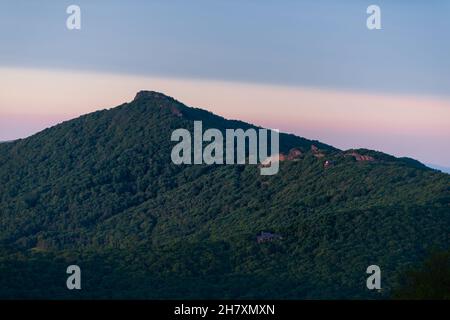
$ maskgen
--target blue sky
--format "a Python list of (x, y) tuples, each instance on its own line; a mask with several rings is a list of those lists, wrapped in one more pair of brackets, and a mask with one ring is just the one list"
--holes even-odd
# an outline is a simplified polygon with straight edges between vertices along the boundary
[[(409, 156), (424, 162), (450, 167), (450, 0), (392, 0), (388, 1), (362, 0), (163, 0), (146, 1), (88, 0), (0, 0), (0, 141), (26, 137), (47, 127), (81, 114), (129, 101), (137, 91), (144, 89), (162, 91), (190, 105), (204, 108), (226, 117), (238, 119), (323, 141), (342, 149), (361, 147), (379, 150), (398, 156)], [(67, 30), (66, 25), (66, 8), (73, 3), (81, 7), (81, 30)], [(381, 8), (382, 30), (367, 30), (367, 6), (375, 4)]]
[[(68, 1), (12, 1), (1, 1), (0, 20), (0, 65), (93, 70), (137, 74), (211, 79), (360, 90), (378, 92), (450, 95), (450, 1), (428, 1), (349, 1), (274, 1), (261, 0), (127, 1), (82, 0)], [(67, 15), (64, 10), (71, 4), (78, 4), (82, 10), (82, 30), (71, 32), (64, 28)], [(383, 30), (370, 31), (365, 27), (367, 6), (374, 3), (381, 7)]]

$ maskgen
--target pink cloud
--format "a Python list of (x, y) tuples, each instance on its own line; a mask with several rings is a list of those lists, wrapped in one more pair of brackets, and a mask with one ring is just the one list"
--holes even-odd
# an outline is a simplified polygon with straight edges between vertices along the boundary
[(387, 152), (399, 156), (409, 156), (425, 162), (450, 166), (450, 99), (407, 95), (387, 95), (335, 90), (215, 81), (133, 76), (84, 72), (25, 69), (1, 69), (0, 86), (3, 90), (0, 96), (0, 141), (26, 136), (63, 120), (100, 109), (112, 107), (131, 100), (137, 91), (143, 89), (161, 91), (191, 106), (200, 107), (228, 118), (239, 119), (264, 126), (290, 132), (312, 139), (317, 139), (340, 148), (365, 147)]

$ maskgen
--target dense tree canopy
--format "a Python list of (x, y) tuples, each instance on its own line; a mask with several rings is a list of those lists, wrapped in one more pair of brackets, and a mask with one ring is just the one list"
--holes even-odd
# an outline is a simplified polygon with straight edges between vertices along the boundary
[[(372, 150), (342, 151), (322, 143), (284, 134), (280, 135), (280, 150), (287, 154), (293, 147), (301, 151), (301, 156), (291, 161), (282, 161), (279, 174), (261, 177), (258, 167), (253, 165), (174, 165), (170, 160), (171, 132), (179, 127), (192, 130), (193, 120), (202, 120), (205, 128), (251, 128), (250, 124), (226, 120), (203, 110), (187, 107), (173, 99), (157, 93), (139, 94), (134, 101), (109, 110), (98, 111), (58, 125), (26, 139), (0, 144), (0, 298), (77, 298), (81, 297), (116, 298), (387, 298), (398, 285), (404, 272), (420, 263), (432, 249), (449, 249), (450, 205), (450, 176), (430, 169), (411, 159), (400, 159)], [(66, 290), (66, 266), (73, 263), (83, 269), (83, 290), (76, 292)], [(379, 265), (382, 271), (382, 290), (373, 292), (366, 289), (366, 267), (372, 264)], [(255, 237), (262, 231), (278, 233), (283, 238), (259, 244)]]

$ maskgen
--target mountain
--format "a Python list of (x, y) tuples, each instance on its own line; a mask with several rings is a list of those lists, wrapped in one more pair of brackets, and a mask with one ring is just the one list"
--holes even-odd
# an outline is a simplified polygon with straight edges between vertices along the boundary
[[(256, 165), (174, 165), (169, 157), (175, 143), (169, 140), (174, 129), (185, 128), (192, 132), (194, 120), (202, 120), (204, 128), (257, 128), (251, 124), (223, 118), (204, 110), (189, 107), (158, 92), (140, 91), (133, 101), (108, 110), (100, 110), (60, 124), (27, 138), (0, 145), (0, 298), (211, 298), (389, 298), (404, 271), (422, 261), (434, 249), (448, 250), (450, 219), (450, 176), (430, 169), (413, 159), (395, 157), (379, 152), (363, 149), (343, 151), (323, 143), (280, 133), (280, 150), (283, 155), (279, 174), (263, 177)], [(66, 290), (66, 267), (71, 264), (79, 265), (82, 270), (82, 291)], [(382, 270), (382, 290), (371, 291), (366, 288), (367, 266), (377, 264)], [(261, 232), (277, 234), (274, 239), (264, 242), (255, 241)]]
[(441, 172), (450, 174), (450, 169), (449, 167), (439, 166), (440, 165), (427, 164), (427, 166), (433, 169), (441, 171)]

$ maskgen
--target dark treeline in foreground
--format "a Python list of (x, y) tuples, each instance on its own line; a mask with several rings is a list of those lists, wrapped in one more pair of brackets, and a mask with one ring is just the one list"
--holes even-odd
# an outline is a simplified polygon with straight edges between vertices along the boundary
[[(204, 128), (249, 128), (253, 126), (237, 121), (229, 121), (203, 110), (187, 107), (173, 99), (155, 92), (141, 92), (133, 101), (112, 109), (94, 112), (43, 131), (29, 138), (0, 145), (0, 298), (7, 298), (290, 298), (449, 298), (447, 253), (431, 254), (449, 249), (450, 211), (450, 176), (430, 169), (411, 159), (394, 157), (370, 150), (342, 151), (322, 143), (284, 134), (280, 135), (280, 148), (285, 156), (277, 175), (262, 176), (257, 165), (174, 165), (169, 157), (175, 143), (170, 141), (171, 132), (178, 128), (193, 129), (193, 120), (202, 120)], [(82, 271), (82, 290), (66, 290), (66, 269), (69, 264), (78, 264)], [(380, 266), (382, 273), (382, 290), (369, 291), (366, 287), (366, 268), (373, 264)], [(278, 235), (269, 241), (257, 242), (257, 236), (263, 231)], [(441, 282), (436, 277), (448, 279)]]

